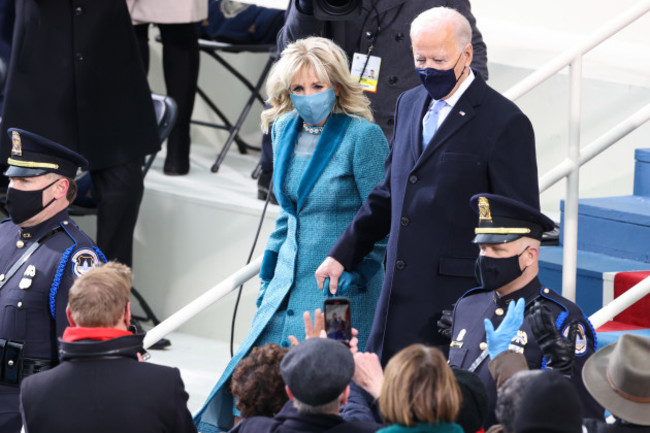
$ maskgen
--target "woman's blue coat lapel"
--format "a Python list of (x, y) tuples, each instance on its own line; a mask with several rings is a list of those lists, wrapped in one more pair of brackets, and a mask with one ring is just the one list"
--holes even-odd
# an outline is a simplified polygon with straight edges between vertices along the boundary
[(326, 124), (312, 156), (298, 187), (298, 201), (296, 206), (284, 192), (283, 188), (293, 156), (298, 135), (302, 127), (302, 120), (298, 115), (288, 121), (277, 145), (278, 150), (276, 160), (275, 176), (273, 182), (274, 191), (279, 204), (286, 211), (295, 216), (302, 207), (315, 184), (341, 143), (352, 118), (341, 113), (331, 115)]

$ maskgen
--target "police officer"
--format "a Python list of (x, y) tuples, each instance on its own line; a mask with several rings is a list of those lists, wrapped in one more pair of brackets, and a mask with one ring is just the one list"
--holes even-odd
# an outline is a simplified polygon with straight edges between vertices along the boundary
[(68, 290), (76, 278), (106, 259), (91, 239), (80, 230), (68, 217), (67, 208), (74, 199), (77, 189), (74, 178), (79, 167), (84, 168), (88, 163), (82, 156), (53, 141), (21, 129), (11, 128), (8, 132), (12, 144), (11, 153), (7, 161), (9, 167), (4, 174), (10, 179), (6, 197), (6, 208), (10, 218), (0, 222), (0, 357), (2, 364), (0, 371), (0, 431), (4, 433), (19, 432), (21, 427), (19, 408), (19, 385), (23, 377), (51, 368), (58, 360), (57, 339), (68, 325), (65, 311), (68, 299)]
[[(496, 329), (503, 319), (509, 303), (521, 298), (525, 300), (524, 316), (528, 317), (535, 300), (549, 309), (559, 330), (566, 339), (572, 324), (576, 335), (572, 379), (579, 391), (586, 416), (602, 418), (602, 409), (587, 392), (582, 382), (581, 372), (584, 362), (596, 350), (595, 331), (587, 318), (577, 305), (542, 285), (538, 278), (538, 256), (543, 233), (554, 228), (553, 222), (535, 208), (503, 196), (492, 194), (477, 194), (470, 199), (471, 206), (480, 218), (473, 242), (479, 244), (480, 253), (476, 263), (476, 274), (482, 286), (471, 290), (459, 299), (453, 312), (449, 362), (452, 366), (467, 369), (478, 374), (486, 385), (490, 406), (489, 424), (495, 423), (494, 408), (496, 400), (496, 387), (488, 369), (488, 355), (484, 318), (488, 318)], [(545, 353), (533, 336), (529, 320), (524, 320), (510, 346), (523, 353), (530, 369), (546, 368)]]

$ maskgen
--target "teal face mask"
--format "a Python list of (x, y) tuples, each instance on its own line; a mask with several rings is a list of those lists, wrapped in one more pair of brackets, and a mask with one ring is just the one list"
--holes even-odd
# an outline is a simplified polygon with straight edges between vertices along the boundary
[(336, 96), (334, 92), (334, 86), (333, 86), (326, 90), (312, 95), (296, 95), (290, 92), (290, 98), (292, 103), (303, 121), (311, 125), (315, 125), (324, 121), (329, 115), (334, 107), (336, 99)]

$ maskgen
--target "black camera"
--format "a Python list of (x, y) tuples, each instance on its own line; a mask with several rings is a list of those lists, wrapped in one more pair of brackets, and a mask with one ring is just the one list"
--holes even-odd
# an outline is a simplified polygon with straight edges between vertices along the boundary
[(353, 19), (355, 16), (359, 16), (361, 11), (361, 0), (314, 0), (314, 16), (320, 20), (329, 21), (341, 21)]

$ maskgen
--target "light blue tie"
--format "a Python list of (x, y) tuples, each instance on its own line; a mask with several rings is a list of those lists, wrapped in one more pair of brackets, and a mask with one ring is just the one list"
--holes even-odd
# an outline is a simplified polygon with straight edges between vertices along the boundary
[(423, 121), (423, 150), (425, 149), (437, 130), (438, 126), (439, 113), (442, 108), (446, 105), (446, 101), (442, 100), (437, 100), (433, 106), (425, 115)]

